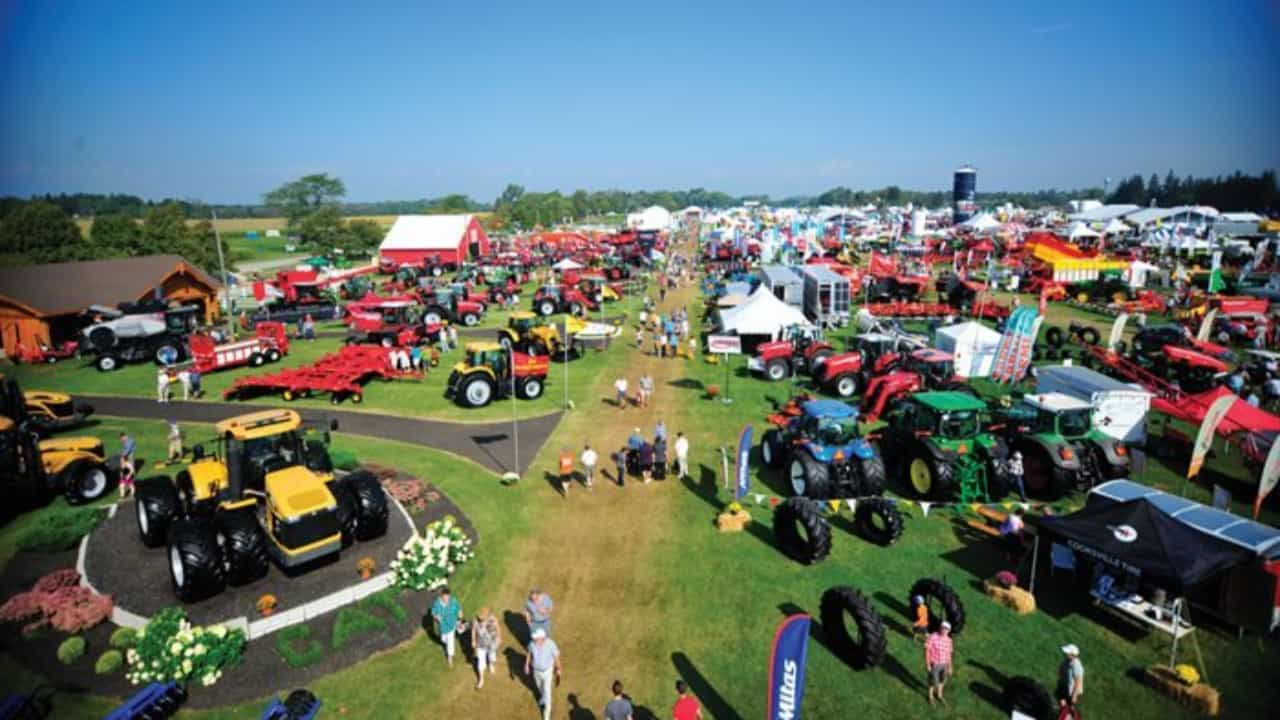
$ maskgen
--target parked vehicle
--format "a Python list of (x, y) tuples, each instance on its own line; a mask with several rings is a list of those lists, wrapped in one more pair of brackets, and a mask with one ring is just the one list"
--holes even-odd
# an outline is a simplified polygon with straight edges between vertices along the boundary
[(378, 344), (384, 347), (403, 347), (436, 342), (444, 326), (441, 322), (431, 323), (424, 320), (423, 308), (415, 302), (404, 300), (385, 300), (377, 304), (365, 306), (360, 311), (351, 313), (348, 319), (349, 332), (345, 342)]
[(860, 334), (852, 339), (849, 351), (830, 356), (813, 374), (814, 382), (825, 391), (846, 398), (853, 397), (868, 386), (872, 378), (885, 374), (900, 364), (904, 352), (918, 345), (913, 337), (901, 334), (872, 332)]
[(805, 265), (801, 270), (804, 280), (804, 311), (816, 323), (824, 327), (843, 327), (848, 325), (851, 315), (850, 305), (851, 289), (850, 280), (821, 265)]
[(538, 315), (527, 311), (517, 311), (510, 314), (507, 327), (497, 330), (497, 341), (505, 351), (509, 352), (513, 350), (532, 355), (542, 355), (550, 357), (561, 357), (565, 352), (565, 346), (559, 330), (555, 325), (544, 322)]
[(447, 321), (470, 327), (480, 324), (485, 312), (485, 304), (464, 298), (465, 292), (459, 292), (452, 288), (434, 288), (419, 292), (424, 305), (422, 319), (428, 325), (438, 325)]
[(901, 399), (887, 414), (888, 425), (882, 430), (880, 446), (886, 465), (898, 472), (918, 497), (935, 501), (977, 502), (1002, 498), (1008, 493), (1006, 469), (1007, 447), (1000, 437), (983, 428), (986, 404), (972, 395), (959, 392), (919, 392)]
[(42, 440), (33, 432), (6, 416), (0, 416), (0, 519), (6, 519), (25, 508), (47, 502), (52, 495), (62, 494), (69, 504), (77, 505), (96, 501), (105, 496), (118, 476), (118, 457), (106, 455), (102, 441), (93, 437), (66, 437)]
[(813, 375), (819, 374), (822, 365), (835, 353), (833, 346), (826, 342), (820, 328), (804, 325), (792, 325), (783, 329), (778, 340), (762, 343), (756, 347), (756, 352), (748, 361), (749, 370), (763, 374), (769, 381), (780, 381), (799, 371), (807, 371)]
[(229, 368), (247, 365), (255, 367), (276, 362), (288, 353), (289, 341), (286, 327), (280, 322), (263, 322), (256, 325), (253, 338), (219, 344), (210, 335), (203, 333), (193, 333), (188, 341), (194, 366), (200, 373), (205, 374)]
[(1124, 443), (1101, 432), (1094, 425), (1094, 407), (1089, 403), (1061, 393), (1028, 394), (1012, 407), (995, 412), (995, 418), (1000, 425), (1010, 450), (1022, 453), (1025, 488), (1030, 495), (1047, 500), (1056, 500), (1074, 490), (1085, 491), (1102, 482), (1127, 476), (1130, 456)]
[(802, 404), (798, 415), (781, 416), (779, 426), (766, 431), (761, 442), (762, 460), (770, 467), (785, 468), (794, 495), (817, 499), (860, 497), (882, 494), (885, 484), (885, 464), (859, 432), (857, 410), (847, 404), (831, 400), (810, 400)]
[(45, 436), (72, 429), (84, 424), (94, 412), (94, 408), (86, 403), (74, 402), (72, 397), (64, 393), (43, 391), (23, 391), (16, 380), (0, 376), (0, 416), (9, 418), (20, 428)]
[(567, 313), (573, 315), (583, 315), (586, 311), (597, 311), (603, 299), (601, 296), (590, 297), (575, 286), (564, 284), (559, 285), (546, 285), (537, 290), (532, 301), (532, 306), (535, 312), (544, 317), (559, 313)]
[(508, 397), (513, 394), (522, 399), (536, 399), (542, 395), (550, 367), (548, 357), (508, 351), (496, 342), (468, 343), (465, 349), (465, 359), (454, 366), (446, 387), (445, 396), (463, 407), (482, 407), (497, 399)]
[(99, 371), (110, 372), (127, 363), (152, 361), (158, 364), (181, 362), (188, 357), (187, 338), (197, 325), (198, 309), (193, 307), (167, 309), (160, 313), (133, 315), (118, 314), (114, 319), (96, 323), (82, 330), (82, 348), (94, 356), (93, 364)]

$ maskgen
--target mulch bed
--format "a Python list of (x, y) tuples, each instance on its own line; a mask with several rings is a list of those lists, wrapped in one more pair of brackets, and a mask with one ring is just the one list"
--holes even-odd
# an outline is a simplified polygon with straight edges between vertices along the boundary
[[(289, 668), (276, 651), (276, 633), (248, 643), (240, 666), (228, 670), (220, 682), (211, 687), (192, 686), (188, 707), (210, 708), (246, 702), (305, 686), (315, 679), (361, 662), (371, 655), (413, 639), (422, 626), (434, 592), (399, 593), (397, 600), (406, 611), (407, 620), (403, 623), (390, 619), (382, 630), (354, 635), (340, 651), (329, 647), (338, 610), (307, 622), (312, 638), (327, 646), (319, 661), (302, 668)], [(369, 555), (376, 557), (381, 574), (410, 532), (398, 510), (392, 507), (392, 526), (387, 537), (345, 549), (339, 562), (289, 579), (274, 566), (267, 577), (243, 589), (231, 589), (209, 600), (186, 607), (195, 624), (245, 615), (257, 617), (251, 606), (264, 591), (277, 595), (284, 609), (295, 596), (298, 603), (356, 583), (355, 559)], [(125, 504), (114, 519), (94, 532), (101, 533), (112, 524), (127, 530), (119, 536), (105, 534), (94, 538), (85, 564), (99, 590), (117, 595), (123, 607), (140, 613), (178, 604), (171, 592), (162, 549), (148, 550), (138, 541), (131, 504)], [(84, 657), (69, 666), (57, 661), (56, 648), (68, 635), (47, 629), (24, 639), (15, 625), (0, 626), (0, 650), (62, 692), (125, 698), (137, 690), (125, 678), (123, 669), (107, 677), (94, 674), (93, 666), (100, 654), (109, 648), (109, 636), (116, 626), (108, 621), (83, 634), (88, 646)], [(54, 570), (75, 566), (76, 550), (57, 553), (19, 553), (0, 573), (0, 600), (27, 589), (40, 577)], [(449, 498), (424, 481), (424, 492), (435, 498), (412, 517), (418, 529), (451, 514), (475, 544), (479, 539), (473, 525)], [(115, 563), (130, 571), (135, 577), (131, 585), (111, 587), (99, 580), (95, 565), (95, 543), (115, 552)], [(393, 480), (413, 479), (388, 467), (366, 465), (374, 474)], [(300, 582), (309, 590), (303, 598), (294, 586)], [(155, 563), (164, 577), (152, 578)], [(12, 688), (0, 681), (1, 688), (25, 691), (32, 688)], [(232, 610), (246, 603), (250, 611)], [(159, 563), (148, 556), (155, 553)]]

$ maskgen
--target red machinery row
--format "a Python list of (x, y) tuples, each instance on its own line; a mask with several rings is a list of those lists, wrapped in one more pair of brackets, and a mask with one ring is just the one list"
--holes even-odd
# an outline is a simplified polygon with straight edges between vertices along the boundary
[(422, 378), (422, 372), (397, 369), (393, 364), (393, 349), (369, 345), (350, 345), (322, 357), (310, 365), (284, 370), (270, 374), (238, 378), (223, 393), (225, 400), (263, 394), (279, 394), (283, 400), (288, 401), (318, 393), (328, 393), (333, 404), (349, 399), (354, 403), (363, 402), (362, 386), (374, 377), (386, 380), (402, 378)]

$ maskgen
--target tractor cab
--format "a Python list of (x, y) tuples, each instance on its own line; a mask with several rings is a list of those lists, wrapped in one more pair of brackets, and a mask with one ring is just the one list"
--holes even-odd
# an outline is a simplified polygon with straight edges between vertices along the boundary
[(881, 333), (866, 333), (854, 337), (850, 344), (850, 349), (862, 355), (863, 367), (877, 373), (881, 359), (887, 360), (889, 355), (896, 355), (898, 350), (898, 339), (893, 336)]
[[(1100, 482), (1126, 476), (1130, 463), (1128, 451), (1123, 442), (1094, 427), (1094, 406), (1083, 400), (1062, 393), (1026, 394), (1017, 405), (1000, 412), (1004, 433), (1011, 447), (1022, 455), (1026, 490), (1034, 496), (1053, 500), (1075, 490), (1086, 490)], [(1102, 418), (1101, 423), (1106, 424), (1108, 419)]]
[(466, 365), (472, 368), (488, 368), (496, 378), (505, 379), (509, 374), (510, 365), (508, 352), (503, 349), (500, 344), (492, 343), (471, 343), (466, 346), (466, 356), (465, 361)]
[(955, 376), (954, 357), (949, 353), (934, 349), (923, 349), (912, 352), (906, 359), (906, 368), (919, 374), (927, 387), (935, 388), (944, 386), (954, 380)]
[(803, 404), (799, 430), (804, 436), (824, 446), (844, 446), (862, 437), (858, 427), (858, 414), (857, 410), (843, 403), (829, 400), (814, 400)]
[(387, 301), (371, 309), (380, 315), (384, 325), (411, 325), (417, 322), (421, 313), (418, 304), (406, 301)]
[(1084, 438), (1093, 428), (1092, 416), (1094, 407), (1085, 401), (1059, 393), (1028, 395), (1006, 412), (1010, 421), (1016, 423), (1020, 432), (1056, 434), (1070, 440)]

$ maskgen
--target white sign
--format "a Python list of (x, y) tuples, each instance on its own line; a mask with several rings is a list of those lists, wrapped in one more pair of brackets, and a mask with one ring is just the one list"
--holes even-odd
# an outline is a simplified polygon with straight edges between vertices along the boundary
[(742, 354), (741, 341), (741, 337), (736, 335), (710, 335), (708, 338), (708, 352), (714, 354)]

